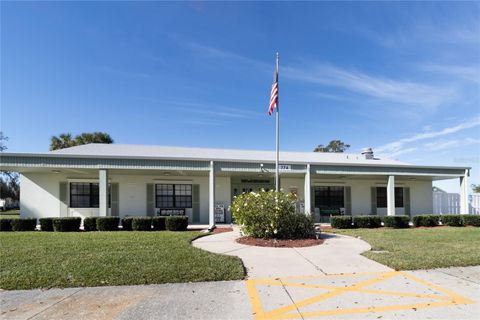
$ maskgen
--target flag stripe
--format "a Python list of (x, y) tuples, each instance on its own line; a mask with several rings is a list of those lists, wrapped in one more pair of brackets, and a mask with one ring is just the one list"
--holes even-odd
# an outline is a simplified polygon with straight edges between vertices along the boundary
[(268, 110), (268, 115), (272, 115), (273, 112), (278, 103), (278, 83), (277, 81), (272, 84), (271, 96), (270, 97), (270, 102)]

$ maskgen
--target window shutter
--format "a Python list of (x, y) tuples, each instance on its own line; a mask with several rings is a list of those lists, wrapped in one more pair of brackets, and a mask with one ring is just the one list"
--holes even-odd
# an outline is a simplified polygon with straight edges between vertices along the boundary
[(68, 215), (68, 196), (67, 192), (68, 186), (67, 182), (60, 182), (59, 185), (59, 190), (60, 210), (60, 217), (67, 217)]
[(147, 211), (147, 216), (154, 216), (154, 185), (152, 184), (147, 184), (146, 187), (146, 201), (147, 207), (146, 205)]
[(411, 214), (410, 194), (410, 189), (409, 187), (405, 187), (404, 190), (404, 207), (405, 215), (406, 215), (410, 216)]
[(346, 186), (344, 189), (345, 193), (345, 214), (348, 215), (352, 215), (351, 195), (351, 188), (350, 186)]
[(119, 216), (119, 184), (117, 183), (111, 183), (110, 187), (111, 197), (111, 216)]
[(192, 193), (192, 210), (193, 212), (192, 219), (194, 223), (199, 223), (200, 221), (200, 194), (199, 185), (195, 184), (191, 187), (193, 188)]
[(372, 187), (371, 190), (371, 211), (373, 215), (376, 215), (377, 213), (377, 191), (376, 187)]

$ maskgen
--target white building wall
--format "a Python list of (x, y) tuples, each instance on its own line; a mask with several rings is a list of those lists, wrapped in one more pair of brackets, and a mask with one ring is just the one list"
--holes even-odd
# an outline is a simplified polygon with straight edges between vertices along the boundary
[[(193, 176), (189, 177), (183, 176), (125, 175), (115, 175), (109, 174), (109, 181), (119, 184), (119, 211), (120, 217), (127, 216), (146, 216), (146, 184), (151, 183), (185, 183), (198, 184), (200, 193), (200, 224), (208, 224), (208, 176)], [(68, 176), (64, 174), (42, 173), (27, 173), (21, 176), (21, 217), (45, 217), (60, 216), (59, 183), (63, 181), (98, 181), (98, 177), (94, 174), (88, 177)], [(352, 214), (371, 214), (371, 187), (386, 185), (386, 176), (385, 179), (366, 180), (360, 179), (346, 179), (341, 181), (313, 178), (312, 185), (338, 185), (351, 187)], [(396, 186), (409, 187), (410, 191), (411, 215), (433, 213), (432, 183), (428, 181), (397, 181)], [(216, 202), (225, 204), (226, 210), (231, 204), (231, 179), (227, 177), (216, 177)], [(281, 186), (287, 193), (292, 189), (297, 189), (299, 201), (304, 201), (304, 178), (295, 178), (282, 177)], [(98, 208), (92, 209), (69, 209), (69, 215), (83, 217), (87, 216), (98, 215)], [(386, 212), (386, 208), (378, 208), (377, 213), (383, 216)], [(403, 208), (397, 208), (397, 214), (404, 214)], [(227, 221), (230, 221), (229, 211), (227, 213)]]

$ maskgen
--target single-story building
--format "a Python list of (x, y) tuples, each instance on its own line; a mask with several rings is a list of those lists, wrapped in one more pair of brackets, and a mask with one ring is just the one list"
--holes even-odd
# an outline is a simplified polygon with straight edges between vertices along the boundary
[[(188, 215), (191, 224), (208, 224), (212, 226), (217, 222), (231, 223), (231, 215), (228, 209), (235, 195), (260, 189), (271, 190), (275, 185), (275, 151), (263, 151), (195, 148), (137, 145), (109, 144), (89, 144), (43, 153), (1, 153), (1, 169), (21, 172), (21, 215), (31, 217), (146, 216), (180, 214)], [(433, 213), (432, 182), (437, 180), (459, 178), (461, 193), (461, 213), (468, 213), (468, 179), (470, 167), (421, 166), (375, 157), (371, 149), (367, 148), (360, 154), (300, 152), (280, 152), (280, 184), (284, 192), (296, 193), (298, 200), (297, 211), (315, 214), (316, 221), (321, 221), (322, 217), (338, 211), (348, 215), (375, 214), (382, 216), (400, 214), (413, 215)]]

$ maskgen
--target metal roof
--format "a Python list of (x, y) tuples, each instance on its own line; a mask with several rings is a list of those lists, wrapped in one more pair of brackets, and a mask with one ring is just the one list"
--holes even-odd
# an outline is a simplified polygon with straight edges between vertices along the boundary
[[(178, 147), (168, 146), (144, 145), (116, 144), (87, 144), (49, 152), (48, 154), (59, 155), (107, 157), (130, 158), (178, 159), (181, 160), (202, 160), (225, 161), (254, 162), (270, 162), (275, 161), (275, 151), (269, 151), (228, 149)], [(334, 153), (304, 152), (300, 152), (280, 151), (280, 162), (285, 163), (299, 163), (322, 164), (326, 163), (347, 164), (390, 165), (407, 165), (405, 163), (390, 159), (366, 159), (362, 154)]]

